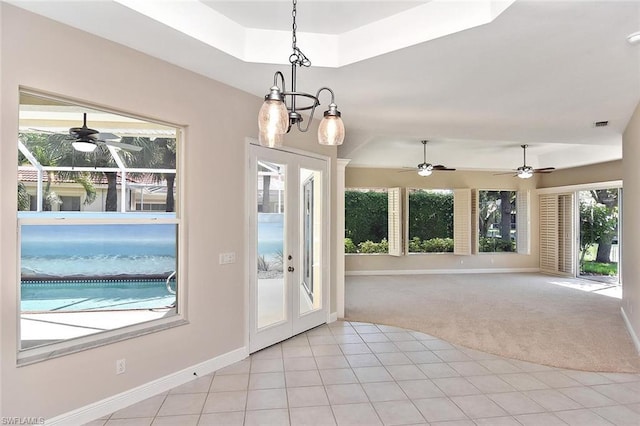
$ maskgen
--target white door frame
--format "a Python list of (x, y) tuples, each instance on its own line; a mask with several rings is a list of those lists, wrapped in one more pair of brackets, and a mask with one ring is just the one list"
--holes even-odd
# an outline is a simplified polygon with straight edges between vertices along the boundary
[[(325, 312), (325, 322), (331, 322), (330, 302), (331, 298), (331, 276), (332, 272), (330, 255), (331, 249), (331, 205), (330, 201), (332, 192), (331, 181), (332, 164), (331, 157), (288, 147), (274, 148), (261, 148), (255, 138), (246, 138), (245, 143), (245, 253), (245, 284), (244, 288), (245, 312), (245, 337), (244, 342), (247, 353), (250, 353), (250, 336), (252, 324), (252, 313), (253, 307), (251, 293), (251, 281), (255, 272), (255, 246), (251, 238), (256, 232), (256, 222), (254, 218), (255, 212), (252, 211), (255, 204), (255, 182), (252, 182), (251, 155), (252, 146), (261, 149), (277, 150), (282, 152), (324, 161), (327, 169), (323, 172), (322, 184), (327, 196), (323, 200), (324, 225), (322, 232), (322, 246), (321, 250), (323, 262), (321, 266), (323, 311)], [(294, 327), (294, 334), (304, 331)], [(293, 312), (298, 313), (300, 308), (296, 308)]]

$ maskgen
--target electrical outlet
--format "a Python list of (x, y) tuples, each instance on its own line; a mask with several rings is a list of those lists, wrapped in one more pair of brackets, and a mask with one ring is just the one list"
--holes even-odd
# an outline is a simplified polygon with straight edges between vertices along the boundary
[(126, 359), (118, 359), (120, 360), (116, 360), (116, 373), (117, 375), (122, 374), (126, 371)]
[(236, 262), (236, 253), (234, 252), (230, 252), (226, 253), (220, 253), (219, 256), (219, 264), (231, 264)]

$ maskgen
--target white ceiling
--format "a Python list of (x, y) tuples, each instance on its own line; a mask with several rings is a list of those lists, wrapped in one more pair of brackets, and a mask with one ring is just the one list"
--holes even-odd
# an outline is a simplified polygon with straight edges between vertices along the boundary
[[(328, 1), (298, 0), (298, 45), (311, 59), (314, 66), (298, 70), (298, 89), (315, 93), (320, 86), (332, 87), (348, 133), (344, 144), (339, 150), (340, 157), (352, 159), (352, 166), (411, 167), (422, 161), (421, 139), (429, 139), (427, 158), (431, 162), (461, 169), (509, 170), (522, 164), (521, 143), (530, 144), (526, 162), (535, 167), (562, 168), (616, 159), (622, 156), (621, 135), (640, 98), (640, 45), (628, 45), (625, 36), (640, 29), (640, 1), (506, 1)], [(142, 0), (97, 1), (55, 1), (43, 2), (9, 1), (23, 8), (123, 44), (262, 97), (272, 83), (276, 69), (288, 74), (286, 63), (290, 50), (291, 4), (287, 1), (239, 1), (191, 0), (154, 2)], [(275, 47), (251, 46), (257, 33), (260, 40), (282, 40)], [(595, 128), (594, 121), (609, 120), (609, 127)]]

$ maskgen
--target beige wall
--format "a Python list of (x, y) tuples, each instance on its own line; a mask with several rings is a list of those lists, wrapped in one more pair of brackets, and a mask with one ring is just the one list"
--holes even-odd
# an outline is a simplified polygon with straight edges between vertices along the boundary
[(345, 269), (347, 274), (365, 271), (382, 271), (393, 270), (398, 271), (425, 270), (508, 269), (535, 269), (539, 267), (538, 240), (538, 201), (535, 193), (536, 177), (529, 179), (519, 179), (510, 175), (497, 175), (487, 172), (434, 172), (430, 177), (419, 177), (415, 171), (401, 171), (397, 169), (382, 169), (346, 167), (345, 187), (362, 187), (366, 188), (383, 187), (396, 187), (438, 189), (474, 188), (479, 189), (531, 190), (530, 199), (531, 225), (531, 252), (528, 256), (512, 253), (481, 254), (469, 256), (459, 256), (451, 254), (414, 254), (407, 256), (396, 257), (385, 255), (345, 255)]
[(566, 169), (557, 170), (552, 173), (541, 175), (538, 186), (540, 188), (545, 188), (588, 184), (600, 182), (608, 182), (622, 180), (623, 168), (622, 160), (607, 162), (584, 166)]
[[(244, 222), (245, 138), (257, 136), (256, 117), (261, 99), (132, 50), (26, 12), (1, 2), (1, 46), (0, 195), (4, 201), (0, 206), (0, 344), (0, 411), (3, 416), (55, 416), (103, 399), (244, 346), (245, 333)], [(186, 234), (186, 273), (181, 276), (188, 280), (188, 325), (17, 368), (16, 364), (17, 318), (16, 294), (18, 282), (16, 271), (16, 170), (19, 85), (186, 126), (183, 179), (184, 185), (183, 230)], [(321, 148), (315, 141), (315, 131), (287, 138), (287, 144), (335, 157), (335, 148)], [(216, 260), (219, 252), (237, 252), (237, 263), (221, 266)], [(127, 372), (119, 377), (114, 374), (115, 359), (127, 358)], [(244, 114), (232, 114), (228, 111), (240, 111)], [(221, 209), (218, 200), (226, 200)]]
[(638, 260), (640, 256), (640, 222), (638, 218), (640, 210), (640, 103), (636, 109), (623, 135), (623, 176), (624, 186), (622, 224), (622, 272), (623, 294), (622, 307), (633, 328), (636, 338), (640, 338), (640, 264)]

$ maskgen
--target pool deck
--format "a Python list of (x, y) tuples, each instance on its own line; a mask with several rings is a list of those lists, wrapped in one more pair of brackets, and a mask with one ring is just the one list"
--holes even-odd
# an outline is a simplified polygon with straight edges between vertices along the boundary
[(21, 347), (24, 349), (63, 340), (75, 338), (162, 318), (175, 313), (175, 308), (158, 309), (80, 312), (23, 313), (21, 317)]

